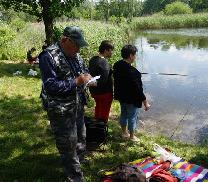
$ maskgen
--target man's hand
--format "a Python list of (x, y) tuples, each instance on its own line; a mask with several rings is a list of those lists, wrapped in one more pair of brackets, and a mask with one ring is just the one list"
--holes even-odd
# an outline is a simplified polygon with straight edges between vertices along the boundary
[(83, 74), (81, 74), (75, 79), (76, 81), (76, 85), (79, 86), (83, 84), (85, 84), (93, 77), (89, 74), (87, 73)]
[(87, 86), (92, 87), (96, 87), (97, 86), (97, 82), (95, 81), (93, 82), (92, 82), (88, 84), (87, 85)]
[(89, 87), (93, 86), (93, 87), (97, 86), (97, 80), (100, 79), (100, 75), (98, 76), (96, 76), (91, 79), (87, 84), (87, 86), (91, 86)]

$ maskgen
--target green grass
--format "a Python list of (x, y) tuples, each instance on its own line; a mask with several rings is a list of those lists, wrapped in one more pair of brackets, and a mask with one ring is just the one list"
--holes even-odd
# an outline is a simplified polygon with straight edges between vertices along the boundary
[(120, 51), (123, 46), (129, 41), (128, 32), (127, 28), (122, 24), (119, 26), (96, 21), (85, 21), (81, 21), (61, 22), (56, 24), (57, 27), (62, 27), (60, 28), (61, 30), (66, 27), (64, 26), (75, 25), (81, 27), (84, 32), (84, 34), (89, 45), (89, 46), (81, 50), (84, 59), (88, 61), (92, 56), (98, 53), (98, 48), (100, 44), (103, 40), (108, 40), (112, 41), (115, 46), (113, 57), (111, 58), (110, 62), (113, 63), (119, 59), (120, 59)]
[[(119, 59), (120, 59), (120, 51), (123, 46), (129, 41), (128, 32), (126, 27), (122, 25), (120, 26), (99, 22), (91, 21), (86, 21), (82, 20), (80, 21), (57, 22), (56, 25), (60, 29), (62, 34), (62, 29), (66, 26), (75, 25), (81, 27), (84, 33), (86, 39), (89, 45), (89, 46), (81, 50), (82, 55), (85, 61), (87, 61), (94, 55), (98, 53), (98, 48), (102, 40), (110, 40), (114, 43), (115, 47), (114, 54), (111, 59), (111, 63), (113, 63)], [(12, 38), (9, 32), (11, 28), (8, 24), (4, 26), (8, 28), (0, 27), (0, 36), (2, 34), (2, 38), (0, 38), (0, 60), (6, 59), (10, 60), (15, 61), (23, 60), (22, 61), (26, 60), (26, 55), (27, 51), (33, 47), (37, 49), (36, 53), (39, 54), (42, 50), (41, 48), (45, 39), (44, 32), (44, 25), (40, 23), (28, 23), (25, 27), (18, 32), (13, 32), (14, 36), (13, 34)], [(5, 47), (5, 42), (7, 43)]]
[(197, 14), (180, 15), (166, 16), (162, 15), (152, 16), (143, 17), (135, 18), (131, 25), (135, 30), (157, 29), (164, 29), (171, 28), (169, 29), (184, 28), (193, 28), (208, 27), (208, 13), (199, 13)]
[[(3, 182), (17, 181), (26, 182), (40, 182), (63, 181), (64, 177), (63, 171), (60, 163), (60, 159), (56, 148), (54, 139), (50, 129), (46, 114), (43, 110), (41, 104), (39, 97), (41, 85), (40, 76), (35, 77), (27, 76), (30, 66), (22, 63), (14, 63), (6, 61), (0, 61), (0, 157), (0, 181)], [(117, 102), (114, 102), (112, 112), (113, 117), (110, 118), (109, 135), (109, 139), (107, 144), (101, 147), (98, 151), (88, 154), (87, 157), (90, 161), (90, 164), (82, 165), (85, 176), (86, 182), (94, 182), (98, 181), (97, 172), (101, 169), (107, 169), (123, 162), (127, 162), (153, 155), (153, 150), (152, 146), (155, 142), (161, 145), (169, 148), (178, 155), (197, 164), (208, 167), (208, 146), (195, 146), (174, 142), (161, 136), (155, 137), (140, 133), (136, 134), (141, 138), (141, 143), (137, 144), (123, 141), (120, 135), (120, 129), (118, 125), (119, 106)], [(13, 76), (13, 72), (18, 70), (22, 70), (23, 74), (19, 76)], [(87, 113), (92, 116), (92, 108), (87, 109)]]

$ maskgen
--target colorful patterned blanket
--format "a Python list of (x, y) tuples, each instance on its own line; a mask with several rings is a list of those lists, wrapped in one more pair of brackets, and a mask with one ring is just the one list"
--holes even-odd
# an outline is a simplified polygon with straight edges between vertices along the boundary
[[(192, 164), (188, 162), (183, 159), (180, 160), (180, 161), (173, 163), (173, 167), (171, 169), (174, 173), (174, 169), (176, 173), (178, 171), (183, 171), (184, 175), (183, 179), (180, 181), (187, 182), (208, 182), (208, 169), (205, 168), (195, 164)], [(154, 171), (159, 165), (154, 162), (154, 158), (150, 157), (148, 157), (148, 158), (131, 162), (131, 164), (135, 165), (135, 166), (139, 167), (146, 173)]]

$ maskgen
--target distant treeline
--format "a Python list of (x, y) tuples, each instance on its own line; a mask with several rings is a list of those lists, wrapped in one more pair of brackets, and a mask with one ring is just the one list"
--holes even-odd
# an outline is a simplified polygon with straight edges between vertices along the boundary
[[(71, 11), (66, 12), (61, 18), (62, 20), (73, 19), (84, 19), (99, 20), (103, 20), (117, 22), (121, 22), (127, 20), (132, 20), (133, 17), (137, 17), (146, 16), (154, 14), (160, 14), (171, 15), (176, 14), (195, 13), (208, 12), (208, 0), (96, 0), (98, 1), (90, 0), (86, 0), (78, 6), (73, 7)], [(4, 11), (4, 9), (0, 7), (0, 21), (3, 19), (9, 19), (14, 14), (13, 10), (8, 11)], [(35, 17), (22, 14), (24, 13), (18, 13), (23, 19), (31, 21), (31, 20), (35, 20)]]
[[(122, 21), (122, 17), (130, 21), (133, 17), (137, 17), (151, 15), (157, 13), (164, 13), (169, 15), (174, 14), (196, 13), (203, 12), (208, 12), (208, 0), (102, 0), (95, 2), (91, 0), (87, 0), (78, 7), (74, 7), (71, 12), (67, 13), (67, 17), (72, 18), (79, 19), (79, 18), (99, 20)], [(174, 7), (172, 9), (166, 5), (175, 4), (176, 2), (175, 8)], [(180, 9), (180, 12), (174, 9)], [(166, 11), (167, 8), (172, 10)]]

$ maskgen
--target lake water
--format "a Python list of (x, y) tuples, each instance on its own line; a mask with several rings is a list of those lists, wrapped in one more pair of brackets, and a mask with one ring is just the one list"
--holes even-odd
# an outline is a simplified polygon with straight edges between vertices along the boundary
[(139, 71), (145, 73), (142, 77), (144, 87), (144, 91), (152, 106), (150, 111), (147, 112), (141, 111), (141, 118), (145, 123), (141, 130), (154, 134), (164, 135), (174, 140), (179, 140), (188, 143), (201, 144), (208, 143), (208, 62), (208, 29), (180, 29), (178, 30), (171, 30), (151, 31), (139, 34), (135, 40), (135, 43), (139, 50), (137, 61), (137, 67)]

